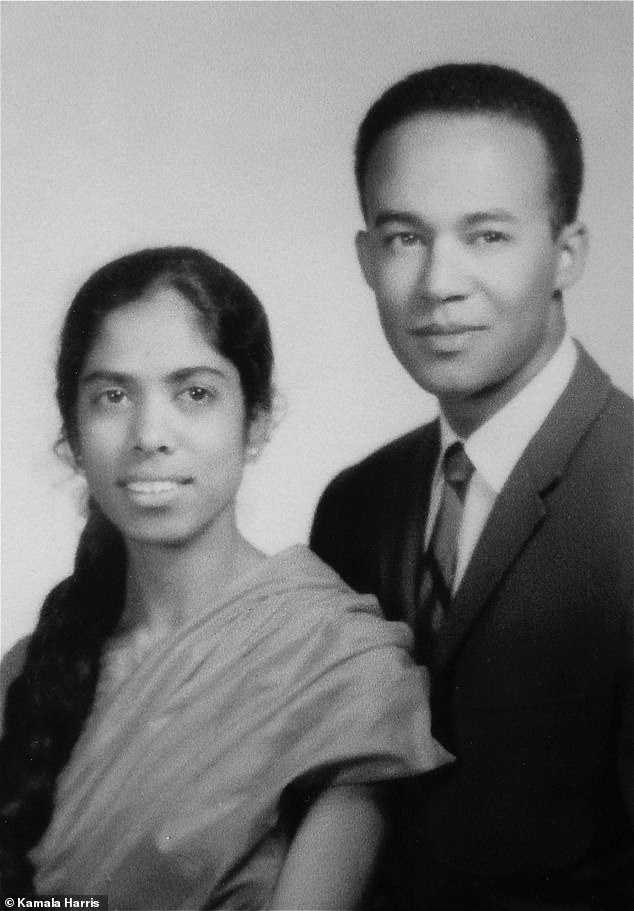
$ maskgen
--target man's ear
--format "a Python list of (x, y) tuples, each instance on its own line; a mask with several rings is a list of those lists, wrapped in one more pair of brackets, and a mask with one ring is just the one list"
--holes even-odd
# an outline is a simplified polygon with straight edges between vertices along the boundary
[(558, 254), (559, 258), (555, 282), (555, 290), (561, 291), (573, 285), (582, 275), (587, 257), (588, 243), (588, 233), (586, 227), (583, 223), (576, 221), (563, 227), (557, 239)]
[(364, 230), (360, 230), (356, 235), (355, 242), (357, 257), (365, 280), (371, 289), (374, 289), (374, 267), (375, 259), (373, 253), (373, 246), (371, 238), (368, 232)]

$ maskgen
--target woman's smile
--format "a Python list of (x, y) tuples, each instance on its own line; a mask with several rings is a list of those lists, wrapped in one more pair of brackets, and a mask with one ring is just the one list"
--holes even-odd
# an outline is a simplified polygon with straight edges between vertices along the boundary
[(138, 505), (146, 507), (156, 507), (169, 505), (175, 500), (183, 487), (193, 485), (193, 478), (175, 478), (167, 477), (165, 478), (130, 479), (123, 479), (117, 482), (117, 486), (122, 489), (128, 495), (129, 499)]

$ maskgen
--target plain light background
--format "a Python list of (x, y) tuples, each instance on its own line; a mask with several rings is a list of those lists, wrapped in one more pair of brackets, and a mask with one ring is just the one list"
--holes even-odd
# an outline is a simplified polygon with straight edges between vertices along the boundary
[(53, 395), (56, 337), (64, 311), (79, 284), (104, 261), (140, 246), (181, 243), (202, 246), (240, 273), (261, 297), (270, 315), (276, 350), (278, 384), (286, 409), (271, 443), (244, 483), (239, 510), (241, 528), (253, 542), (269, 552), (306, 538), (317, 497), (335, 471), (433, 414), (435, 404), (401, 371), (382, 337), (370, 292), (364, 286), (354, 257), (353, 236), (361, 224), (352, 177), (352, 148), (356, 128), (369, 104), (392, 82), (415, 69), (450, 60), (481, 60), (511, 65), (543, 80), (566, 98), (584, 136), (588, 174), (581, 212), (590, 227), (591, 255), (584, 280), (566, 296), (571, 329), (623, 389), (631, 390), (632, 352), (631, 275), (632, 6), (625, 2), (251, 2), (19, 3), (2, 4), (3, 56), (3, 244), (3, 651), (32, 627), (45, 591), (69, 571), (81, 521), (81, 486), (52, 453), (58, 427)]

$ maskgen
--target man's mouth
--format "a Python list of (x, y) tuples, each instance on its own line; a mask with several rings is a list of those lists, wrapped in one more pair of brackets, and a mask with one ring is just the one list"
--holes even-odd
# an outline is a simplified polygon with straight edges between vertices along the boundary
[(416, 327), (411, 331), (414, 335), (426, 337), (427, 336), (438, 337), (462, 335), (471, 332), (482, 331), (485, 327), (481, 325), (458, 325), (452, 324), (448, 325), (430, 324), (420, 327)]

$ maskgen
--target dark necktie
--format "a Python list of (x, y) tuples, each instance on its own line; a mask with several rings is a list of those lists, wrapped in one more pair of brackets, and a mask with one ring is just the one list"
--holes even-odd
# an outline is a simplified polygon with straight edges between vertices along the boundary
[(433, 640), (441, 628), (450, 609), (453, 583), (457, 559), (457, 545), (467, 487), (474, 469), (461, 443), (457, 442), (447, 448), (443, 461), (444, 482), (440, 506), (428, 547), (425, 554), (417, 608), (417, 621), (416, 625), (417, 651), (421, 659), (429, 658)]

